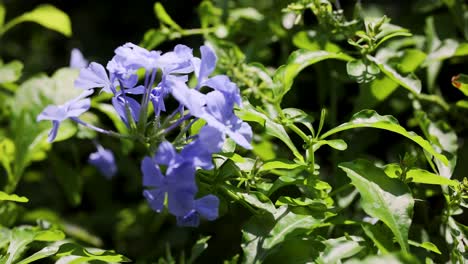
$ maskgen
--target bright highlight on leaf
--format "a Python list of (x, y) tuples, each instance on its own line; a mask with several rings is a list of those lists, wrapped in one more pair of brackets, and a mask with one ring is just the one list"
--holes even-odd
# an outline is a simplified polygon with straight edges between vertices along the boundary
[(72, 35), (71, 23), (69, 18), (67, 14), (53, 6), (48, 4), (44, 4), (39, 6), (33, 10), (13, 19), (6, 24), (5, 24), (3, 28), (0, 28), (0, 35), (12, 27), (20, 23), (25, 22), (34, 22), (39, 24), (47, 28), (58, 32), (68, 37)]
[(21, 196), (19, 196), (15, 194), (8, 194), (4, 192), (0, 191), (0, 201), (12, 201), (16, 202), (25, 203), (29, 201), (28, 198)]
[(357, 189), (361, 196), (361, 204), (364, 210), (367, 214), (380, 220), (386, 224), (391, 229), (403, 251), (409, 252), (408, 237), (409, 230), (412, 220), (414, 201), (410, 190), (406, 184), (399, 180), (388, 177), (382, 169), (376, 167), (368, 161), (364, 160), (355, 160), (357, 161), (341, 163), (339, 167), (346, 172), (347, 176), (351, 179), (352, 183)]

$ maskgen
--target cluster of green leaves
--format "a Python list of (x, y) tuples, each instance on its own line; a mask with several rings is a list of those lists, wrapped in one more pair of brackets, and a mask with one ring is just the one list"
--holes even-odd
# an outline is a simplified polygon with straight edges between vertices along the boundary
[[(466, 259), (466, 227), (453, 216), (463, 213), (466, 190), (454, 174), (458, 149), (458, 135), (466, 129), (453, 130), (447, 121), (453, 118), (457, 127), (466, 120), (459, 103), (453, 104), (446, 101), (435, 82), (444, 60), (467, 57), (466, 39), (449, 38), (442, 40), (438, 39), (433, 18), (428, 11), (425, 35), (413, 35), (408, 29), (392, 24), (386, 16), (376, 17), (367, 16), (365, 10), (357, 5), (352, 21), (346, 21), (343, 10), (334, 10), (333, 4), (327, 1), (309, 0), (291, 4), (284, 9), (283, 21), (268, 20), (270, 24), (281, 23), (278, 27), (291, 28), (284, 20), (293, 19), (295, 24), (300, 24), (303, 10), (311, 10), (319, 22), (311, 28), (305, 25), (292, 36), (293, 43), (300, 49), (293, 51), (284, 64), (275, 70), (256, 63), (247, 63), (250, 59), (236, 43), (236, 30), (222, 21), (229, 21), (230, 11), (221, 10), (205, 0), (200, 6), (201, 31), (206, 39), (218, 52), (221, 72), (227, 72), (238, 84), (247, 100), (237, 112), (242, 119), (256, 125), (253, 154), (222, 153), (215, 159), (219, 165), (213, 175), (223, 175), (223, 184), (215, 180), (214, 189), (220, 188), (250, 211), (253, 215), (242, 227), (243, 263), (302, 263), (313, 261), (318, 263), (363, 262), (392, 261), (396, 263), (410, 263), (450, 261), (463, 264)], [(318, 151), (321, 146), (328, 146), (337, 151), (346, 151), (349, 144), (361, 144), (355, 139), (338, 138), (336, 133), (360, 128), (375, 128), (396, 133), (415, 143), (402, 148), (397, 152), (387, 152), (391, 162), (405, 156), (399, 163), (392, 163), (377, 157), (341, 162), (347, 155), (334, 155), (329, 169), (333, 174), (325, 172), (317, 160), (325, 161)], [(288, 102), (288, 95), (302, 89), (311, 89), (311, 84), (301, 86), (293, 84), (307, 68), (316, 67), (319, 91), (327, 99), (320, 106), (329, 108), (328, 121), (324, 110), (319, 116), (299, 108), (281, 107)], [(446, 203), (436, 218), (437, 226), (413, 224), (417, 212), (416, 200), (445, 199)], [(404, 104), (382, 109), (411, 113), (413, 117), (407, 122), (422, 133), (423, 137), (406, 129), (392, 116), (383, 116), (372, 110), (360, 110), (384, 105), (393, 96)], [(354, 82), (358, 84), (359, 94), (353, 102), (355, 113), (349, 121), (337, 126), (335, 122), (343, 117), (338, 108), (338, 103), (347, 97), (343, 87)], [(341, 169), (350, 181), (329, 179), (341, 174), (332, 167)], [(209, 28), (228, 28), (225, 35), (210, 33)], [(464, 84), (464, 75), (460, 75), (453, 80), (458, 87)], [(417, 73), (426, 69), (426, 88)], [(466, 13), (466, 5), (458, 2), (458, 8)], [(323, 132), (327, 122), (333, 128)], [(213, 19), (213, 14), (218, 14), (219, 19)], [(454, 7), (446, 3), (449, 10)], [(427, 209), (431, 205), (420, 205)], [(421, 217), (435, 217), (429, 214)]]
[[(0, 191), (0, 263), (8, 264), (17, 263), (25, 264), (51, 257), (55, 258), (58, 263), (88, 263), (93, 260), (102, 263), (131, 261), (125, 256), (94, 247), (84, 247), (74, 241), (78, 238), (86, 241), (87, 234), (85, 230), (76, 227), (72, 229), (69, 225), (58, 219), (51, 222), (46, 221), (48, 215), (17, 204), (30, 202), (28, 198), (14, 194), (21, 182), (27, 168), (34, 162), (42, 161), (49, 158), (48, 153), (51, 149), (51, 144), (47, 142), (47, 134), (50, 129), (50, 125), (36, 122), (37, 115), (49, 104), (60, 104), (78, 95), (80, 91), (74, 88), (74, 81), (78, 75), (78, 69), (64, 68), (58, 70), (50, 77), (44, 74), (38, 74), (24, 81), (21, 80), (23, 67), (22, 62), (15, 60), (4, 64), (0, 59), (0, 97), (3, 103), (0, 107), (0, 122), (3, 126), (0, 130), (0, 162), (2, 170), (0, 170), (2, 191)], [(41, 5), (33, 10), (4, 23), (6, 11), (4, 5), (0, 5), (0, 37), (13, 27), (22, 22), (34, 22), (67, 36), (71, 36), (71, 24), (68, 15), (51, 5)], [(80, 188), (82, 176), (57, 157), (54, 162), (54, 171), (71, 205), (79, 205), (81, 198)], [(59, 142), (66, 140), (76, 135), (79, 131), (77, 127), (70, 122), (65, 122), (57, 138)], [(85, 135), (81, 138), (90, 138), (96, 135)], [(41, 172), (36, 172), (39, 177), (43, 179)], [(37, 222), (36, 226), (29, 225)]]
[[(222, 262), (233, 263), (463, 263), (467, 260), (468, 231), (465, 211), (468, 194), (467, 165), (456, 161), (466, 159), (467, 105), (468, 77), (463, 72), (468, 63), (467, 5), (460, 1), (418, 1), (400, 12), (419, 12), (401, 27), (399, 20), (383, 14), (378, 4), (375, 9), (355, 3), (321, 0), (280, 1), (266, 0), (253, 1), (203, 0), (197, 8), (199, 27), (185, 29), (160, 2), (154, 4), (155, 17), (159, 20), (159, 27), (147, 30), (140, 44), (150, 50), (164, 43), (190, 41), (199, 36), (216, 50), (218, 57), (217, 73), (228, 75), (240, 88), (244, 101), (235, 113), (254, 128), (253, 151), (238, 149), (229, 139), (220, 154), (214, 155), (215, 169), (210, 171), (198, 170), (197, 177), (201, 192), (213, 193), (220, 198), (220, 218), (214, 222), (205, 222), (196, 230), (176, 227), (174, 219), (153, 212), (142, 199), (139, 161), (144, 153), (134, 141), (123, 139), (101, 139), (115, 151), (120, 172), (112, 182), (107, 182), (84, 162), (91, 149), (86, 142), (99, 136), (87, 130), (65, 122), (59, 131), (58, 142), (53, 147), (45, 141), (49, 125), (35, 122), (35, 117), (47, 104), (64, 102), (73, 96), (70, 91), (78, 71), (66, 68), (59, 70), (51, 76), (39, 75), (25, 81), (19, 79), (23, 66), (19, 60), (0, 64), (0, 99), (8, 103), (0, 105), (0, 122), (6, 126), (0, 129), (1, 182), (0, 205), (0, 263), (26, 263), (50, 257), (62, 263), (85, 263), (90, 261), (123, 262), (129, 259), (117, 253), (95, 248), (112, 248), (136, 261), (166, 263)], [(67, 16), (51, 6), (42, 6), (4, 24), (4, 9), (0, 4), (0, 33), (21, 22), (32, 21), (67, 35), (72, 33), (67, 23), (56, 23)], [(100, 95), (92, 101), (93, 112), (82, 117), (88, 122), (103, 127), (114, 126), (120, 133), (126, 130), (109, 104), (104, 103), (105, 95)], [(190, 135), (197, 134), (198, 122), (189, 130)], [(48, 190), (47, 194), (38, 192), (38, 186)]]

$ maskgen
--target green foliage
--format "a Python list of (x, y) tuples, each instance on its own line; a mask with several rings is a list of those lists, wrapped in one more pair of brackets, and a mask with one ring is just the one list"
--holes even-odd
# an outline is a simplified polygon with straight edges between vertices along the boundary
[(3, 20), (5, 12), (3, 6), (1, 9), (4, 11), (0, 11), (0, 36), (10, 29), (18, 24), (25, 22), (32, 22), (37, 23), (47, 28), (58, 32), (68, 37), (72, 35), (71, 24), (70, 20), (67, 14), (53, 6), (48, 4), (44, 4), (37, 7), (33, 10), (25, 13), (11, 20), (3, 26)]
[(371, 163), (365, 160), (357, 160), (352, 162), (342, 163), (338, 166), (344, 170), (350, 179), (361, 195), (361, 205), (366, 213), (384, 222), (392, 231), (397, 241), (400, 245), (403, 251), (409, 252), (408, 237), (409, 229), (412, 221), (414, 201), (408, 186), (399, 180), (387, 177), (383, 170), (375, 166)]
[[(219, 219), (213, 222), (203, 221), (198, 229), (179, 228), (165, 210), (159, 214), (151, 210), (142, 196), (140, 160), (148, 154), (148, 142), (137, 137), (109, 138), (69, 122), (62, 123), (54, 146), (46, 141), (50, 125), (35, 119), (48, 104), (62, 104), (82, 92), (73, 86), (79, 70), (62, 67), (50, 76), (44, 73), (30, 74), (30, 63), (6, 56), (0, 65), (0, 263), (117, 263), (121, 262), (156, 263), (462, 263), (468, 262), (466, 213), (468, 193), (467, 169), (468, 78), (466, 74), (468, 49), (468, 5), (460, 0), (419, 1), (404, 3), (375, 3), (371, 6), (361, 1), (300, 0), (256, 1), (204, 0), (197, 6), (187, 1), (157, 2), (150, 8), (131, 15), (152, 17), (157, 27), (145, 24), (131, 32), (144, 32), (140, 45), (148, 49), (163, 48), (178, 43), (190, 45), (196, 55), (202, 42), (212, 47), (218, 58), (215, 74), (225, 74), (239, 87), (243, 102), (234, 112), (253, 128), (252, 151), (239, 148), (228, 138), (221, 152), (213, 155), (213, 170), (198, 169), (196, 177), (200, 197), (213, 193), (220, 198)], [(67, 36), (72, 34), (69, 16), (47, 3), (12, 19), (5, 15), (10, 3), (0, 3), (0, 36), (21, 22), (33, 22)], [(158, 122), (125, 125), (111, 104), (105, 103), (109, 96), (103, 93), (93, 98), (91, 112), (82, 116), (88, 123), (129, 135), (138, 130), (149, 129)], [(88, 154), (95, 149), (90, 141), (99, 141), (113, 150), (120, 170), (116, 178), (108, 181), (87, 165)], [(177, 137), (183, 140), (195, 137), (205, 121), (199, 120)], [(110, 11), (111, 18), (97, 9), (83, 14), (113, 21), (121, 19)], [(131, 41), (114, 34), (112, 44)], [(80, 45), (80, 35), (65, 47)], [(101, 33), (92, 28), (87, 28), (93, 39)], [(99, 50), (88, 54), (99, 62)], [(79, 13), (69, 14), (71, 18), (85, 16)], [(15, 48), (10, 45), (0, 46), (0, 50)], [(178, 11), (181, 4), (190, 13)]]

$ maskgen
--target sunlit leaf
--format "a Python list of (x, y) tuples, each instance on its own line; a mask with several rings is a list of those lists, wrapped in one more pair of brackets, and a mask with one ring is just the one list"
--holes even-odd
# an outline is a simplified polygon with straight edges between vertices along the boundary
[(159, 30), (155, 29), (149, 29), (144, 35), (143, 39), (140, 44), (143, 47), (149, 50), (151, 50), (155, 48), (165, 41), (167, 38), (166, 34), (165, 34)]
[(11, 232), (10, 243), (7, 251), (8, 257), (6, 261), (7, 264), (12, 263), (17, 263), (12, 261), (17, 260), (26, 249), (31, 242), (36, 241), (56, 241), (64, 239), (65, 237), (64, 233), (59, 230), (55, 229), (44, 230), (38, 227), (26, 226), (19, 226), (21, 227), (14, 228)]
[(0, 3), (0, 29), (4, 24), (4, 23), (6, 12), (5, 5), (4, 7), (3, 3)]
[[(106, 250), (94, 248), (86, 248), (74, 243), (68, 243), (61, 245), (56, 255), (58, 257), (65, 258), (68, 256), (76, 256), (81, 260), (73, 263), (86, 263), (89, 261), (98, 260), (106, 262), (131, 262), (128, 258), (111, 250)], [(67, 262), (60, 262), (60, 259), (58, 263), (69, 263)]]
[(272, 170), (277, 169), (284, 169), (288, 170), (295, 169), (304, 165), (299, 164), (295, 162), (293, 162), (286, 160), (271, 160), (266, 162), (260, 167), (259, 172)]
[(8, 29), (12, 27), (17, 24), (24, 22), (34, 22), (39, 24), (49, 29), (59, 32), (68, 37), (72, 35), (71, 23), (69, 18), (67, 14), (53, 6), (48, 4), (44, 4), (37, 7), (33, 10), (22, 15), (10, 21), (4, 26), (3, 31), (0, 28), (0, 35)]
[(366, 258), (362, 259), (352, 259), (343, 263), (347, 264), (421, 264), (421, 263), (417, 258), (412, 255), (405, 253), (393, 253), (391, 254), (382, 255), (374, 256), (367, 256)]
[(345, 237), (333, 238), (323, 241), (326, 247), (324, 251), (322, 252), (318, 262), (325, 263), (340, 263), (344, 259), (351, 257), (362, 251), (365, 247), (362, 242), (364, 242), (363, 238), (355, 236), (349, 236)]
[(421, 243), (414, 241), (410, 240), (409, 243), (412, 246), (414, 246), (426, 249), (426, 250), (431, 251), (440, 255), (441, 254), (442, 254), (436, 245), (430, 242), (425, 242)]
[(394, 132), (406, 137), (416, 143), (429, 153), (441, 161), (445, 164), (448, 164), (448, 161), (446, 157), (435, 150), (429, 142), (424, 139), (413, 132), (407, 130), (399, 125), (398, 121), (393, 117), (388, 115), (382, 116), (372, 110), (363, 110), (353, 115), (350, 121), (332, 129), (321, 135), (320, 139), (324, 139), (333, 134), (346, 130), (350, 129), (366, 127), (371, 128), (376, 128), (386, 130)]
[(305, 68), (311, 65), (324, 60), (329, 59), (335, 59), (345, 61), (349, 61), (354, 59), (348, 55), (344, 53), (339, 53), (324, 51), (310, 51), (301, 49), (292, 53), (289, 57), (285, 65), (281, 66), (274, 74), (274, 80), (277, 84), (274, 90), (275, 96), (277, 100), (280, 100), (291, 88), (294, 80), (297, 75)]
[[(406, 174), (406, 178), (409, 179), (411, 178), (411, 181), (417, 183), (429, 184), (440, 185), (444, 185), (457, 186), (458, 182), (454, 180), (451, 180), (445, 177), (438, 175), (422, 169), (416, 168), (411, 168)], [(401, 173), (401, 167), (397, 164), (389, 164), (384, 167), (385, 174), (392, 178), (398, 178), (399, 176), (397, 172)]]
[(325, 219), (321, 218), (316, 218), (310, 215), (304, 214), (296, 214), (289, 210), (288, 206), (282, 206), (273, 214), (267, 213), (255, 215), (245, 226), (242, 231), (243, 235), (243, 239), (242, 248), (244, 252), (245, 263), (262, 263), (266, 257), (272, 253), (275, 247), (288, 240), (312, 230), (319, 225)]
[(19, 61), (15, 60), (3, 65), (0, 62), (0, 83), (9, 83), (17, 81), (20, 77), (23, 69), (23, 64)]
[(316, 31), (302, 31), (294, 35), (292, 40), (294, 45), (299, 48), (308, 50), (313, 51), (324, 50), (330, 52), (340, 52), (341, 48), (337, 45), (329, 41), (325, 37), (321, 37)]
[(264, 114), (256, 110), (252, 105), (245, 103), (243, 108), (236, 113), (241, 119), (245, 121), (249, 121), (258, 123), (264, 127), (266, 134), (270, 135), (279, 139), (285, 143), (289, 148), (293, 152), (294, 156), (300, 160), (303, 160), (303, 158), (291, 140), (283, 125), (277, 123)]
[(422, 88), (421, 83), (421, 81), (413, 74), (411, 74), (404, 76), (399, 73), (394, 69), (387, 64), (372, 56), (368, 55), (367, 58), (371, 61), (375, 63), (385, 75), (394, 81), (399, 84), (413, 93), (420, 93)]
[(29, 201), (28, 198), (27, 198), (23, 196), (19, 196), (15, 194), (8, 194), (4, 192), (0, 191), (0, 201), (11, 201), (25, 203)]
[(182, 29), (170, 16), (166, 11), (161, 3), (157, 2), (154, 5), (154, 11), (157, 17), (160, 21), (160, 22), (169, 26), (174, 29), (178, 30), (182, 30)]
[(388, 177), (382, 169), (378, 168), (368, 161), (364, 160), (358, 160), (351, 162), (340, 163), (339, 167), (344, 170), (361, 195), (361, 204), (364, 210), (367, 214), (380, 220), (386, 224), (392, 231), (397, 241), (405, 252), (409, 252), (408, 239), (408, 233), (412, 220), (414, 202), (410, 190), (406, 184), (399, 180)]

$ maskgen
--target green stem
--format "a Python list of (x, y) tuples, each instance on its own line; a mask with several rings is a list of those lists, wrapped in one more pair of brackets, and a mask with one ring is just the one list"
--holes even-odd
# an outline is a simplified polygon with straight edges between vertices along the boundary
[(216, 28), (204, 28), (206, 29), (201, 28), (198, 28), (194, 29), (185, 29), (179, 33), (183, 36), (189, 36), (194, 35), (205, 34), (212, 33), (216, 31)]
[(257, 214), (257, 212), (251, 205), (246, 202), (241, 198), (230, 190), (224, 185), (220, 185), (219, 188), (223, 191), (230, 197), (236, 201), (240, 203), (244, 206), (252, 213), (255, 215)]
[(291, 129), (293, 131), (299, 136), (303, 139), (306, 144), (310, 143), (310, 137), (306, 135), (303, 131), (294, 124), (288, 124), (287, 127)]
[(427, 102), (434, 103), (441, 107), (442, 108), (446, 111), (449, 112), (450, 108), (450, 105), (441, 97), (436, 95), (422, 94), (423, 93), (419, 94), (414, 93), (414, 95), (418, 100)]

